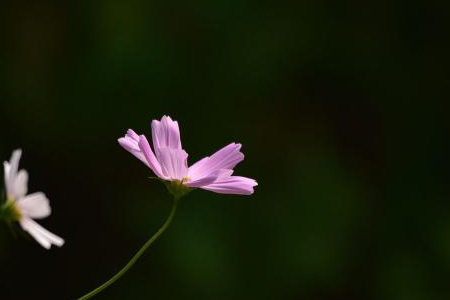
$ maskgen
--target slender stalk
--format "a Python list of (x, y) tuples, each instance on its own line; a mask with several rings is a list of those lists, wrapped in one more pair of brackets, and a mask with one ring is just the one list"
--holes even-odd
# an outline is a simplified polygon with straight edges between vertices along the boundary
[(172, 209), (169, 216), (163, 225), (142, 247), (122, 269), (110, 279), (100, 286), (93, 290), (87, 294), (77, 299), (78, 300), (85, 300), (90, 298), (94, 296), (102, 291), (113, 283), (125, 274), (136, 262), (151, 244), (167, 229), (171, 222), (177, 209), (178, 199), (175, 198), (173, 204)]

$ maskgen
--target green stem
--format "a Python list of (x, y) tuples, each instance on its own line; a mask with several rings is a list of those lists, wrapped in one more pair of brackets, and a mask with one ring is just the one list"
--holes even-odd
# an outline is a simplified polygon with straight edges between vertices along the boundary
[(85, 300), (90, 298), (94, 296), (102, 291), (113, 283), (125, 274), (136, 262), (151, 244), (167, 229), (171, 222), (173, 218), (177, 208), (178, 199), (174, 199), (174, 202), (169, 216), (163, 225), (144, 245), (121, 270), (105, 283), (93, 290), (87, 294), (77, 299), (78, 300)]

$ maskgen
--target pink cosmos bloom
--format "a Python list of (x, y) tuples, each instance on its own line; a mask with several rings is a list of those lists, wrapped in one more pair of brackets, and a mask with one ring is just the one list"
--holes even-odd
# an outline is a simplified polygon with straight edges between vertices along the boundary
[(133, 130), (129, 129), (124, 137), (118, 139), (120, 145), (140, 160), (152, 170), (160, 179), (180, 184), (188, 188), (199, 188), (210, 191), (223, 194), (235, 194), (248, 195), (252, 194), (257, 183), (254, 179), (238, 176), (233, 176), (233, 168), (244, 159), (244, 154), (240, 152), (241, 144), (232, 143), (226, 146), (212, 155), (201, 159), (188, 168), (187, 161), (188, 155), (181, 145), (179, 126), (177, 121), (173, 121), (169, 116), (163, 116), (161, 121), (153, 120), (151, 125), (152, 129), (153, 152), (145, 135), (138, 135)]
[(17, 221), (24, 231), (28, 232), (40, 245), (47, 249), (54, 245), (61, 247), (64, 243), (63, 239), (50, 232), (38, 224), (34, 219), (41, 219), (49, 216), (51, 212), (49, 201), (43, 192), (38, 192), (27, 195), (28, 185), (28, 173), (24, 170), (19, 170), (19, 163), (22, 152), (20, 149), (13, 152), (10, 162), (4, 162), (4, 176), (6, 191), (6, 202), (0, 209), (5, 216), (7, 221)]

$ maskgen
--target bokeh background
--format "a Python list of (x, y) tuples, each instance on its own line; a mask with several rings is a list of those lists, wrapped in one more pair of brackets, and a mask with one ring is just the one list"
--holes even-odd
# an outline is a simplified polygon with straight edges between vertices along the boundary
[(94, 299), (193, 299), (424, 300), (450, 299), (450, 256), (449, 119), (446, 104), (449, 100), (449, 6), (442, 1), (290, 1), (199, 1), (181, 3), (140, 0), (77, 1), (57, 2), (24, 0), (2, 4), (0, 62), (0, 160), (8, 160), (13, 149), (24, 149), (21, 165), (30, 172), (30, 191), (44, 190), (51, 200), (54, 214), (40, 223), (67, 240), (63, 248), (46, 251), (30, 238), (11, 235), (6, 226), (0, 226), (0, 299), (76, 299), (112, 276), (161, 225), (169, 213), (171, 202), (163, 184), (149, 180), (150, 171), (115, 142), (129, 127), (150, 136), (150, 121), (167, 114), (180, 122), (183, 145), (191, 163), (233, 141), (242, 143), (246, 159), (235, 172), (259, 180), (255, 194), (249, 197), (195, 191), (185, 198), (171, 227), (121, 280)]

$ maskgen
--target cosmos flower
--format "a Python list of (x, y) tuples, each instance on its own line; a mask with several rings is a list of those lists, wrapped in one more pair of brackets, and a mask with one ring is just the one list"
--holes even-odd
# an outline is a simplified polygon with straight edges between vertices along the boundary
[(24, 170), (19, 170), (18, 166), (22, 153), (20, 149), (13, 152), (10, 162), (4, 162), (4, 176), (6, 191), (6, 201), (2, 206), (0, 210), (1, 216), (8, 222), (18, 222), (24, 231), (28, 232), (40, 245), (48, 250), (52, 245), (61, 246), (65, 243), (63, 239), (50, 232), (38, 224), (34, 219), (41, 219), (47, 217), (51, 214), (51, 210), (48, 199), (42, 192), (38, 192), (27, 195), (28, 185), (28, 173)]
[(125, 136), (117, 140), (121, 146), (131, 153), (149, 167), (157, 177), (165, 182), (172, 194), (177, 197), (182, 195), (193, 188), (199, 188), (210, 191), (223, 194), (235, 194), (248, 195), (252, 194), (257, 183), (254, 179), (232, 175), (234, 167), (244, 159), (244, 155), (240, 150), (242, 144), (231, 143), (210, 156), (202, 159), (188, 167), (187, 161), (188, 155), (181, 145), (179, 126), (177, 121), (173, 121), (169, 116), (163, 116), (161, 121), (153, 120), (151, 125), (152, 129), (153, 152), (145, 135), (138, 135), (133, 130), (129, 129)]

